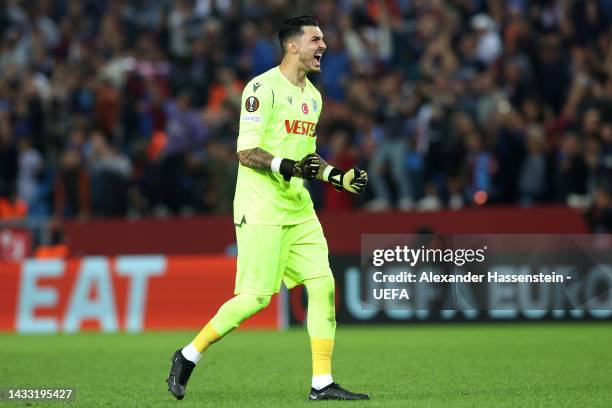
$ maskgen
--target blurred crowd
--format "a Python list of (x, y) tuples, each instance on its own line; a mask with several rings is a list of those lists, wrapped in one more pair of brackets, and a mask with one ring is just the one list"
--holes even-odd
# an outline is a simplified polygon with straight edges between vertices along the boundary
[(342, 211), (356, 206), (368, 210), (432, 210), (503, 203), (526, 206), (544, 203), (562, 203), (583, 209), (594, 231), (612, 231), (612, 0), (354, 0), (334, 1), (242, 0), (5, 0), (0, 13), (0, 215), (74, 217), (230, 213), (237, 167), (235, 150), (242, 86), (250, 78), (278, 64), (280, 56), (276, 30), (285, 17), (310, 11), (320, 21), (328, 49), (322, 59), (322, 74), (310, 77), (322, 91), (325, 106), (318, 127), (318, 152), (330, 163), (345, 168), (355, 165), (369, 170), (370, 186), (362, 198), (339, 194), (322, 182), (309, 186), (317, 208)]

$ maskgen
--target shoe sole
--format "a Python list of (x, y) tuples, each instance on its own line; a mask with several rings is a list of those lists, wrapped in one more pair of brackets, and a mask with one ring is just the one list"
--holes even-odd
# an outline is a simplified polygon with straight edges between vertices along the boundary
[(175, 397), (176, 399), (181, 400), (184, 398), (184, 395), (177, 395), (172, 392), (170, 386), (169, 382), (169, 378), (165, 380), (165, 381), (168, 387), (168, 391), (172, 394), (171, 395)]
[(369, 397), (365, 398), (357, 398), (353, 399), (343, 398), (320, 398), (314, 397), (310, 395), (308, 399), (310, 401), (365, 401), (370, 399)]

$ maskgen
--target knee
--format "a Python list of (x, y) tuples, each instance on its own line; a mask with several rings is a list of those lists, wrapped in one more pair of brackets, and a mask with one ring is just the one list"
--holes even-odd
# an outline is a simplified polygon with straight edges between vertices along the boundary
[(249, 299), (249, 304), (251, 305), (251, 309), (255, 312), (259, 311), (263, 309), (268, 306), (271, 300), (271, 296), (267, 295), (248, 295)]
[(309, 332), (313, 337), (333, 338), (336, 325), (335, 314), (335, 287), (333, 277), (331, 274), (323, 277), (311, 279), (304, 283), (308, 293), (308, 318)]
[(260, 310), (263, 309), (269, 305), (271, 300), (271, 296), (265, 295), (258, 295), (256, 301)]
[(334, 280), (332, 274), (312, 279), (305, 282), (306, 287), (309, 299), (320, 299), (325, 300), (333, 305), (335, 302), (335, 285)]

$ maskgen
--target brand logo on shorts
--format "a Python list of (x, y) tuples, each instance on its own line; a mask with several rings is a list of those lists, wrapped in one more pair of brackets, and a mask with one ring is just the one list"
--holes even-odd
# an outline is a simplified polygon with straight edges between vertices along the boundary
[(251, 96), (246, 99), (245, 104), (245, 109), (249, 112), (255, 112), (259, 107), (259, 102), (257, 98), (253, 96)]
[(309, 109), (307, 104), (306, 103), (302, 103), (301, 109), (304, 114), (308, 114), (309, 113)]

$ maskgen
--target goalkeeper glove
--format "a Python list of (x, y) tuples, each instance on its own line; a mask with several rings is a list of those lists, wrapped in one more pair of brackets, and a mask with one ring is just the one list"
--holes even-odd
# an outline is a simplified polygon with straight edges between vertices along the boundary
[(284, 158), (277, 162), (278, 158), (273, 159), (272, 168), (274, 171), (276, 166), (278, 166), (278, 172), (284, 177), (285, 181), (289, 181), (293, 177), (299, 177), (306, 180), (314, 180), (318, 173), (320, 166), (320, 162), (319, 157), (315, 154), (308, 154), (301, 161), (296, 161)]
[(327, 177), (327, 180), (338, 190), (345, 190), (355, 194), (359, 194), (363, 192), (368, 181), (367, 172), (356, 167), (355, 167), (345, 172), (336, 168), (332, 168)]

